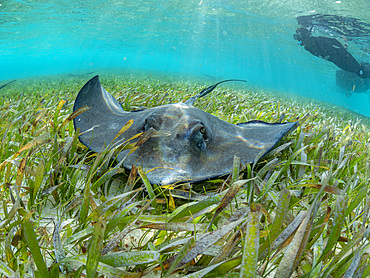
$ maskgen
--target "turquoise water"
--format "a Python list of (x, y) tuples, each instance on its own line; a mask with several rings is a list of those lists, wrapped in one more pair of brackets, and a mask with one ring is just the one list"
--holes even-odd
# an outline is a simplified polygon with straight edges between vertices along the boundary
[[(326, 14), (357, 18), (365, 24), (370, 24), (370, 0), (317, 1), (278, 0), (270, 1), (254, 0), (234, 1), (180, 0), (168, 1), (117, 1), (74, 1), (62, 0), (56, 1), (0, 0), (0, 86), (8, 80), (24, 77), (73, 72), (82, 70), (93, 71), (98, 68), (116, 68), (141, 69), (179, 74), (183, 76), (196, 76), (203, 77), (210, 82), (227, 78), (247, 79), (250, 87), (266, 90), (273, 90), (307, 97), (341, 106), (370, 117), (370, 102), (367, 87), (363, 88), (361, 93), (351, 92), (338, 86), (336, 82), (336, 73), (338, 69), (334, 64), (314, 56), (299, 46), (292, 36), (299, 25), (295, 17), (305, 15)], [(359, 37), (347, 38), (348, 49), (353, 56), (360, 61), (370, 62), (370, 34), (365, 32)], [(317, 35), (336, 36), (343, 44), (343, 37), (322, 28), (316, 28)]]

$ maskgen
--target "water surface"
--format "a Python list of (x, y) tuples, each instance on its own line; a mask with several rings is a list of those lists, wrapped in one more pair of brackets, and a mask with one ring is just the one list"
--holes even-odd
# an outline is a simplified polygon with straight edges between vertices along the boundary
[[(370, 23), (370, 0), (324, 1), (276, 1), (238, 1), (234, 0), (160, 1), (116, 1), (112, 0), (100, 1), (36, 1), (30, 0), (0, 1), (0, 80), (9, 80), (29, 76), (45, 75), (83, 70), (92, 71), (98, 68), (114, 68), (141, 69), (179, 74), (184, 77), (196, 75), (212, 82), (227, 78), (238, 78), (247, 79), (250, 87), (291, 93), (338, 105), (370, 117), (369, 89), (357, 94), (337, 86), (335, 76), (338, 69), (335, 65), (312, 55), (297, 44), (293, 37), (298, 24), (296, 18), (303, 15), (326, 14), (357, 19), (365, 25)], [(314, 29), (315, 35), (324, 35), (338, 38), (342, 43), (347, 42), (350, 53), (360, 61), (370, 62), (370, 35), (366, 30), (358, 37), (344, 36), (324, 27)]]

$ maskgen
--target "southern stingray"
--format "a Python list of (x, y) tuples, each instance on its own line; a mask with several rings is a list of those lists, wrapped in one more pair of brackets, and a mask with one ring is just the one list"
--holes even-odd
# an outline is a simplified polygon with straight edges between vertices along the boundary
[[(231, 172), (234, 156), (240, 157), (241, 163), (245, 165), (252, 162), (268, 153), (278, 142), (285, 135), (297, 126), (298, 122), (276, 123), (268, 123), (260, 121), (250, 121), (245, 123), (233, 124), (224, 121), (193, 106), (194, 102), (212, 91), (220, 82), (203, 90), (186, 101), (173, 104), (169, 104), (137, 111), (128, 112), (123, 110), (119, 102), (102, 87), (98, 76), (95, 76), (82, 87), (75, 101), (74, 112), (85, 106), (90, 108), (74, 118), (74, 128), (80, 132), (79, 141), (93, 151), (99, 152), (106, 148), (120, 145), (140, 133), (149, 134), (146, 141), (127, 157), (129, 150), (124, 150), (118, 153), (117, 160), (122, 161), (125, 168), (131, 169), (133, 165), (140, 166), (146, 171), (149, 181), (154, 184), (169, 184), (179, 182), (197, 182), (226, 175)], [(133, 124), (124, 132), (120, 136), (116, 136), (129, 120), (133, 120)]]

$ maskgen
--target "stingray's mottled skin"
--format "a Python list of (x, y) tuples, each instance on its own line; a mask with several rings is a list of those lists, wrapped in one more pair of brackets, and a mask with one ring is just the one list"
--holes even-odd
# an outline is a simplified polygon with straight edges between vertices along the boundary
[[(107, 146), (117, 145), (129, 139), (138, 133), (152, 129), (160, 131), (157, 136), (153, 136), (127, 157), (128, 149), (118, 154), (118, 160), (126, 159), (123, 164), (125, 168), (131, 169), (133, 165), (140, 165), (146, 170), (156, 169), (147, 172), (147, 176), (151, 183), (158, 184), (169, 184), (177, 182), (197, 182), (221, 176), (230, 173), (232, 168), (234, 155), (239, 156), (243, 164), (252, 163), (257, 157), (261, 157), (273, 148), (282, 137), (297, 126), (298, 122), (286, 123), (267, 123), (259, 121), (253, 121), (236, 125), (224, 121), (193, 106), (194, 98), (184, 103), (169, 104), (134, 112), (124, 111), (118, 101), (101, 86), (97, 75), (85, 84), (79, 93), (74, 104), (74, 112), (85, 105), (91, 108), (74, 119), (75, 130), (80, 129), (79, 140), (91, 150), (99, 152)], [(121, 129), (131, 118), (134, 122), (131, 127), (113, 142), (114, 138)], [(199, 93), (198, 97), (205, 95), (214, 89), (215, 85)]]

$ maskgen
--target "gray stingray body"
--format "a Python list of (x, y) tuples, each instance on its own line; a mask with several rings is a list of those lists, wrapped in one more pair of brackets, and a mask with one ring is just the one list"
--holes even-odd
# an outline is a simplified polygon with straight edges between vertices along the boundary
[[(85, 84), (77, 96), (74, 106), (74, 112), (86, 105), (91, 108), (74, 119), (75, 130), (80, 129), (79, 140), (92, 151), (99, 152), (107, 146), (114, 146), (122, 143), (139, 133), (154, 130), (159, 131), (157, 135), (150, 138), (131, 154), (127, 156), (129, 150), (125, 150), (118, 154), (117, 160), (126, 159), (123, 163), (125, 168), (131, 169), (133, 165), (141, 165), (147, 172), (147, 176), (151, 183), (158, 184), (169, 184), (179, 182), (197, 182), (221, 176), (231, 172), (234, 156), (240, 156), (242, 164), (252, 163), (257, 157), (261, 157), (271, 150), (284, 135), (297, 126), (297, 122), (272, 124), (259, 121), (253, 121), (235, 125), (222, 120), (193, 106), (194, 101), (213, 90), (219, 83), (204, 90), (196, 96), (183, 103), (170, 104), (133, 112), (124, 111), (118, 101), (101, 86), (97, 75)], [(124, 125), (132, 119), (133, 123), (130, 128), (112, 142)]]

